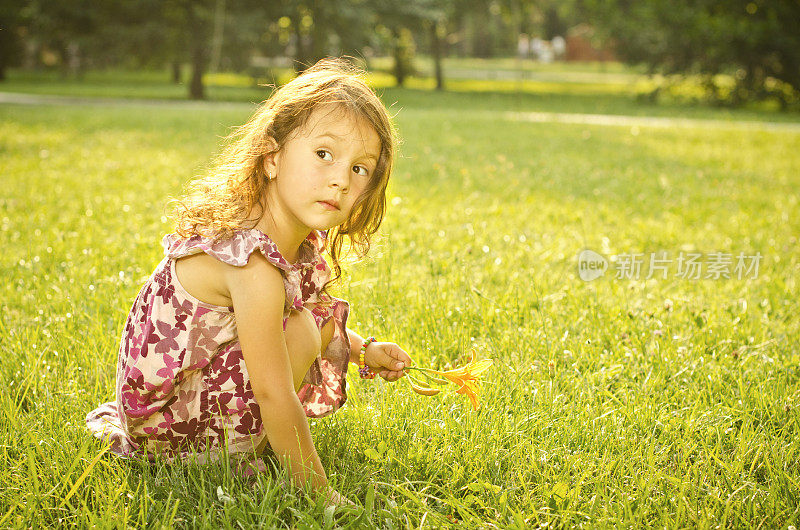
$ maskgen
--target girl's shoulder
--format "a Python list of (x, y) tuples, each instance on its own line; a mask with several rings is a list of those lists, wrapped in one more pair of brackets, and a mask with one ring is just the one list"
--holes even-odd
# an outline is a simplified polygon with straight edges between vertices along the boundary
[(248, 262), (251, 254), (257, 250), (271, 263), (282, 270), (288, 271), (316, 264), (322, 260), (321, 252), (325, 248), (327, 233), (319, 231), (312, 231), (301, 246), (298, 260), (294, 263), (290, 263), (279, 251), (277, 245), (264, 233), (254, 228), (236, 230), (231, 237), (223, 239), (215, 239), (211, 237), (197, 235), (186, 238), (176, 233), (166, 234), (163, 239), (162, 244), (166, 257), (175, 259), (203, 252), (227, 264), (239, 267), (245, 266)]

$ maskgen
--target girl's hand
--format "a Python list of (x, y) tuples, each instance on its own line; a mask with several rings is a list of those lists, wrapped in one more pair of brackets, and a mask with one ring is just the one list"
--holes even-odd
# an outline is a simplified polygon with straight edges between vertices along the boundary
[(397, 345), (393, 343), (385, 342), (373, 342), (367, 346), (364, 360), (366, 364), (373, 372), (378, 374), (387, 381), (393, 382), (406, 375), (404, 368), (411, 366), (411, 359), (408, 354)]
[(323, 500), (326, 506), (337, 506), (335, 507), (344, 506), (355, 506), (355, 504), (346, 497), (333, 488), (329, 486), (327, 490), (323, 495)]

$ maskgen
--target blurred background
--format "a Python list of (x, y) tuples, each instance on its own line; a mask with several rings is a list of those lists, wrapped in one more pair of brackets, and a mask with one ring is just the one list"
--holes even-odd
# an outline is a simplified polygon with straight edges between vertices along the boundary
[(247, 89), (281, 82), (325, 56), (353, 55), (374, 77), (373, 84), (435, 90), (458, 90), (466, 80), (506, 83), (505, 90), (551, 89), (598, 84), (623, 88), (639, 99), (779, 110), (797, 109), (800, 86), (800, 2), (756, 0), (634, 0), (404, 0), (319, 1), (299, 0), (265, 1), (247, 0), (1, 0), (0, 11), (0, 92), (26, 91), (93, 95), (212, 99), (250, 99), (264, 93)]

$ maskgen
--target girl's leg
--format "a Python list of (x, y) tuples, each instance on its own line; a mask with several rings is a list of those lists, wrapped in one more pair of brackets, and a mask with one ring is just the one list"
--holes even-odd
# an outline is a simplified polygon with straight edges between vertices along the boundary
[(292, 311), (287, 321), (285, 333), (285, 338), (292, 368), (295, 391), (299, 390), (303, 379), (311, 364), (318, 355), (326, 350), (333, 334), (333, 318), (319, 331), (310, 309), (305, 308), (301, 311)]
[[(286, 324), (286, 328), (284, 333), (291, 364), (295, 391), (299, 390), (302, 385), (302, 381), (311, 364), (318, 355), (326, 350), (332, 338), (334, 321), (330, 319), (323, 327), (321, 331), (317, 328), (316, 322), (309, 309), (305, 308), (301, 311), (291, 311)], [(265, 437), (256, 450), (260, 454), (269, 442)]]

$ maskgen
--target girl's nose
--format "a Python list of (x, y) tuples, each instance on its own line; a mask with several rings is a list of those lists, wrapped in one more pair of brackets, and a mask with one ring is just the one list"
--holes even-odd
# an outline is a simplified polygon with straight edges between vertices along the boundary
[(349, 191), (350, 177), (349, 170), (350, 172), (349, 166), (343, 170), (341, 168), (337, 168), (333, 173), (331, 180), (331, 186), (339, 188), (343, 193), (347, 193)]

